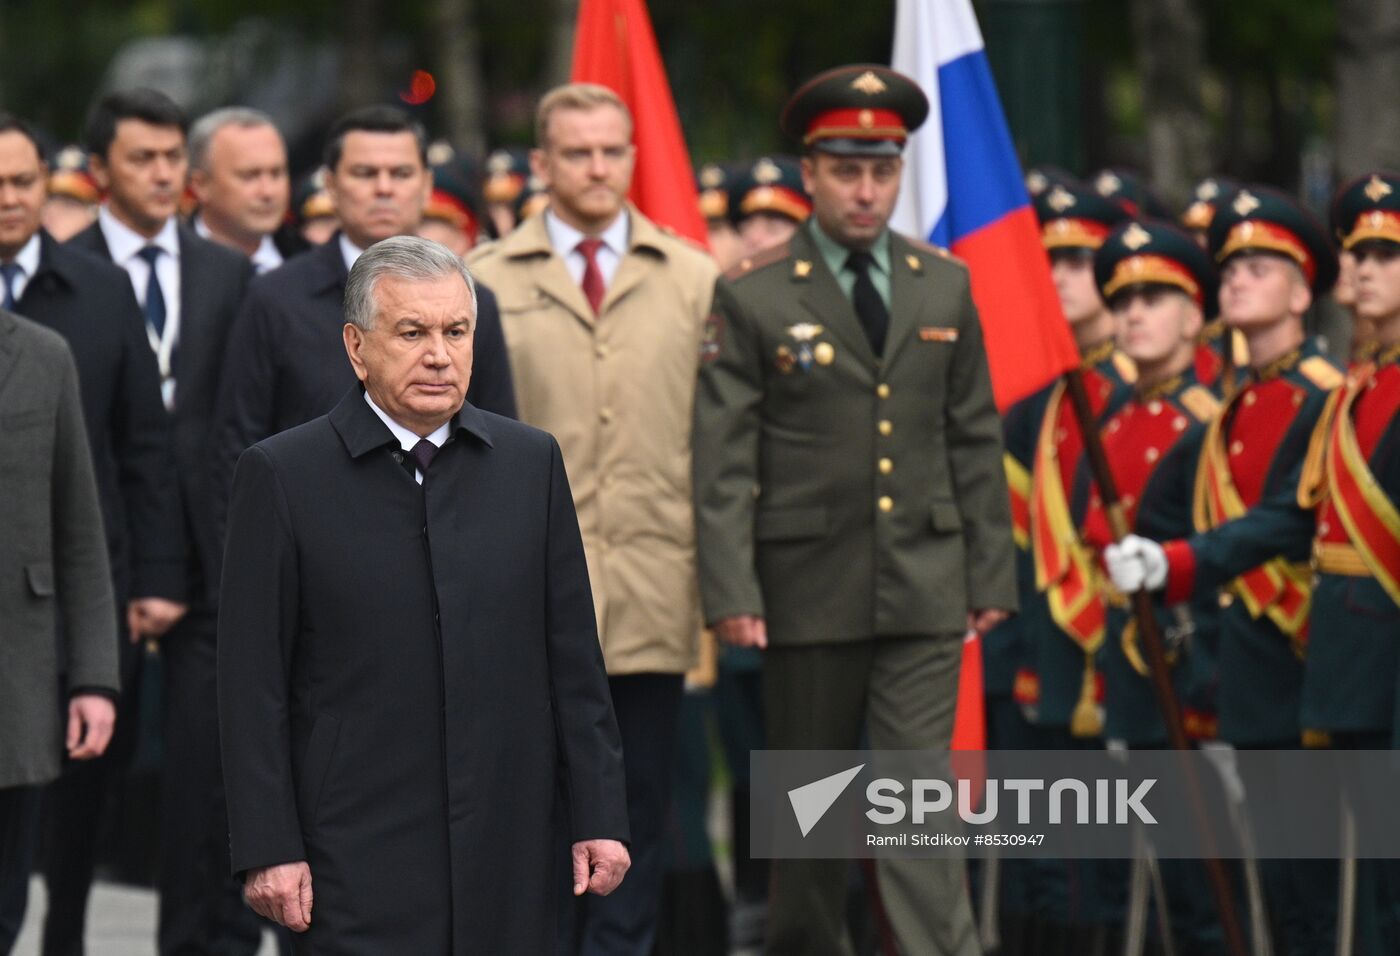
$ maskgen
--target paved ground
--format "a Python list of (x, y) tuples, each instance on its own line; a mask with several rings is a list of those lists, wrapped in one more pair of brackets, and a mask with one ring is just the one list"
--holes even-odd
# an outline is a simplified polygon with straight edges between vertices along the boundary
[[(149, 890), (99, 882), (94, 889), (88, 924), (87, 951), (95, 956), (153, 956), (155, 949), (156, 895)], [(36, 879), (31, 882), (30, 900), (25, 923), (12, 956), (39, 956), (40, 921), (43, 912), (45, 895), (42, 881)], [(269, 934), (257, 956), (275, 956), (276, 949)]]

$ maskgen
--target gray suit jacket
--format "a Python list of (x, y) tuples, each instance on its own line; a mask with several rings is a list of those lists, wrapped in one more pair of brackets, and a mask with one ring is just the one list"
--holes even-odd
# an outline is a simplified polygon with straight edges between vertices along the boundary
[(75, 364), (63, 337), (12, 313), (0, 311), (0, 498), (5, 503), (0, 509), (0, 788), (46, 782), (60, 775), (66, 721), (65, 690), (59, 675), (66, 672), (69, 687), (118, 690), (116, 614), (100, 507), (81, 409)]

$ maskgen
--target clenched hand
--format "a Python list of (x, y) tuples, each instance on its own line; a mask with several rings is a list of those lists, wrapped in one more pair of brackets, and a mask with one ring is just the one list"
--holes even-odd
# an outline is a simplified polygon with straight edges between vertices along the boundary
[(310, 927), (313, 901), (311, 874), (308, 863), (301, 861), (250, 870), (245, 877), (244, 898), (248, 905), (258, 914), (295, 932), (305, 932)]

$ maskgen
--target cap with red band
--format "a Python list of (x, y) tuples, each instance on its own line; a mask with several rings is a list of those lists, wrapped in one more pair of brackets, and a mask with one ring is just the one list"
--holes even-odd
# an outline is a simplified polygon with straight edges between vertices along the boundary
[(785, 134), (808, 150), (847, 155), (899, 155), (908, 136), (924, 122), (929, 112), (928, 98), (913, 80), (885, 66), (862, 64), (842, 67), (822, 73), (808, 81), (791, 98), (782, 115), (781, 126)]
[(1234, 256), (1251, 253), (1264, 253), (1279, 256), (1295, 263), (1301, 270), (1315, 295), (1329, 291), (1336, 282), (1338, 265), (1336, 253), (1324, 227), (1294, 199), (1270, 187), (1249, 185), (1219, 200), (1208, 234), (1209, 251), (1220, 266)]

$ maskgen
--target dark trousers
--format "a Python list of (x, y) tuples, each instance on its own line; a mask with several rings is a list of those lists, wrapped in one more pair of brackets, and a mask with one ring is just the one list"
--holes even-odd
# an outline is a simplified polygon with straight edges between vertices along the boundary
[(673, 769), (677, 719), (683, 691), (682, 674), (634, 674), (608, 678), (623, 749), (630, 837), (631, 866), (621, 885), (607, 897), (589, 895), (565, 904), (561, 912), (561, 949), (585, 956), (650, 956), (655, 939), (662, 883), (665, 830)]
[(215, 617), (211, 610), (194, 611), (162, 640), (165, 680), (163, 732), (164, 751), (161, 778), (161, 840), (157, 889), (160, 897), (158, 939), (160, 956), (201, 956), (205, 954), (253, 954), (260, 948), (260, 919), (242, 903), (241, 884), (230, 875), (227, 814), (222, 782), (216, 701)]
[(37, 786), (0, 787), (0, 956), (9, 954), (22, 927), (28, 897), (28, 882), (34, 859), (41, 788)]
[(43, 956), (83, 956), (87, 906), (95, 869), (99, 837), (110, 794), (118, 785), (136, 750), (140, 727), (141, 673), (142, 649), (129, 642), (124, 624), (119, 629), (122, 694), (118, 703), (113, 738), (105, 754), (92, 760), (68, 763), (62, 776), (44, 791), (42, 811), (43, 847), (41, 866), (48, 893), (48, 908), (45, 915), (42, 950)]

